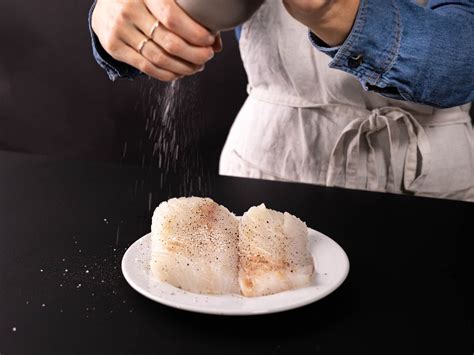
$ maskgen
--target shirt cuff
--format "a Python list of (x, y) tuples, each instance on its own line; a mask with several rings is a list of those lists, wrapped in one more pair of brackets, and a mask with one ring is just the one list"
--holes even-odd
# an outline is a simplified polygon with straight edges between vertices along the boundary
[(94, 32), (92, 28), (92, 14), (96, 4), (96, 1), (95, 1), (89, 12), (88, 20), (92, 46), (93, 54), (96, 61), (106, 72), (110, 79), (114, 82), (116, 79), (123, 78), (132, 79), (140, 74), (141, 72), (133, 67), (125, 63), (116, 60), (107, 53), (100, 43), (99, 39)]
[(318, 37), (314, 33), (309, 30), (309, 37), (312, 44), (316, 49), (330, 56), (330, 57), (334, 58), (337, 53), (341, 47), (342, 46), (331, 47), (328, 45)]
[(329, 64), (331, 68), (342, 70), (357, 77), (365, 90), (373, 90), (392, 98), (403, 99), (397, 90), (390, 86), (390, 82), (383, 77), (391, 68), (399, 53), (401, 37), (400, 20), (400, 11), (390, 2), (367, 0), (361, 0), (358, 12), (352, 30), (343, 44), (337, 47), (330, 47), (326, 44), (313, 33), (309, 33), (310, 40), (315, 48), (333, 58)]

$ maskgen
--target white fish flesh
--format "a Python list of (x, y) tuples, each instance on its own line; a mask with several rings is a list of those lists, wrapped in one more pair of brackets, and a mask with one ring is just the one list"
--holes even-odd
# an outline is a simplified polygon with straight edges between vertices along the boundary
[(314, 265), (312, 257), (308, 249), (308, 230), (306, 224), (296, 217), (288, 213), (283, 213), (267, 209), (264, 204), (250, 208), (243, 216), (240, 222), (239, 231), (239, 281), (241, 293), (245, 296), (251, 297), (267, 295), (306, 286), (310, 283), (314, 272)]
[(238, 219), (224, 207), (219, 205), (209, 198), (203, 198), (191, 197), (174, 199), (161, 203), (155, 210), (152, 221), (152, 245), (151, 270), (160, 280), (187, 291), (206, 294), (223, 294), (240, 293), (238, 282)]

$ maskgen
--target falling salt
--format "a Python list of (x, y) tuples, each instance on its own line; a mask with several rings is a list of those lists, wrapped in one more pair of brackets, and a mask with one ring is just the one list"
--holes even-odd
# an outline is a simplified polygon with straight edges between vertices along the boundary
[(128, 143), (129, 142), (125, 142), (124, 145), (123, 153), (122, 158), (123, 159), (125, 159), (127, 151)]
[(15, 328), (14, 326), (12, 329), (13, 332), (16, 332), (17, 330), (16, 326)]
[(120, 232), (120, 226), (117, 226), (116, 239), (116, 244), (117, 246), (119, 242)]
[(148, 195), (148, 210), (151, 211), (152, 207), (152, 202), (153, 194), (150, 192)]
[[(205, 172), (203, 155), (200, 150), (200, 139), (202, 135), (202, 120), (196, 98), (196, 93), (199, 89), (196, 81), (185, 80), (185, 83), (178, 81), (173, 82), (164, 87), (160, 84), (154, 84), (142, 87), (143, 93), (140, 97), (145, 98), (143, 104), (146, 121), (145, 130), (145, 139), (139, 141), (139, 151), (141, 155), (141, 163), (142, 169), (146, 163), (151, 167), (156, 166), (160, 169), (159, 184), (160, 189), (167, 189), (170, 197), (176, 193), (169, 183), (166, 188), (169, 174), (173, 174), (173, 180), (179, 183), (178, 189), (182, 195), (207, 195), (210, 191), (210, 174)], [(144, 179), (136, 179), (133, 194), (136, 198), (139, 182), (142, 192), (144, 189)], [(151, 211), (153, 207), (153, 195), (148, 190), (148, 210)]]
[(63, 270), (66, 272), (68, 272), (68, 269)]
[(86, 270), (85, 273), (88, 274), (89, 272), (89, 270)]
[(43, 271), (43, 269), (40, 269), (41, 274)]

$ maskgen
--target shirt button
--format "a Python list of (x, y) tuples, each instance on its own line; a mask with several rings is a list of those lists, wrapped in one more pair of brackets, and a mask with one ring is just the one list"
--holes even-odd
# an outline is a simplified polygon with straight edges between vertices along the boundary
[(359, 55), (353, 56), (352, 56), (348, 59), (348, 63), (349, 67), (354, 69), (360, 66), (363, 62), (363, 57), (360, 53)]

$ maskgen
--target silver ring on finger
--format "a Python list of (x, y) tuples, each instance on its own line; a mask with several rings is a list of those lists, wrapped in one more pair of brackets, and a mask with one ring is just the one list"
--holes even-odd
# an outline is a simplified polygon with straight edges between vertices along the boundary
[(153, 38), (153, 36), (156, 30), (159, 26), (159, 24), (160, 24), (158, 20), (153, 24), (153, 25), (150, 31), (148, 36), (149, 38)]
[(150, 41), (150, 38), (146, 38), (142, 40), (137, 47), (137, 51), (141, 56), (144, 47), (146, 44), (146, 43)]

